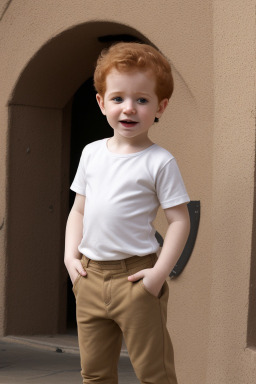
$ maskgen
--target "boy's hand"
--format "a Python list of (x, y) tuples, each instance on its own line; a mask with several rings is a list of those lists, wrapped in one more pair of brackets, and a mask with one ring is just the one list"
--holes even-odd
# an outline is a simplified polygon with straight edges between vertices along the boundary
[(152, 294), (153, 296), (158, 297), (159, 294), (164, 283), (165, 279), (160, 278), (159, 276), (154, 269), (155, 268), (148, 268), (150, 269), (145, 269), (138, 272), (128, 277), (128, 280), (132, 282), (139, 281), (137, 280), (143, 279), (143, 283), (148, 292)]
[(86, 276), (87, 274), (82, 265), (80, 260), (75, 258), (65, 263), (72, 283), (72, 285), (80, 273), (81, 276)]

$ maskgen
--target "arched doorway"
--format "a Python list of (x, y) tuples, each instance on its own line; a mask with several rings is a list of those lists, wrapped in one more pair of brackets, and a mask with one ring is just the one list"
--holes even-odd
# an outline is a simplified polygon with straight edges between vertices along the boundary
[[(63, 263), (64, 237), (66, 219), (69, 211), (69, 180), (72, 98), (79, 87), (92, 76), (95, 61), (100, 50), (109, 44), (109, 39), (98, 39), (103, 36), (123, 35), (131, 35), (147, 43), (146, 38), (136, 31), (126, 26), (114, 23), (98, 22), (79, 25), (62, 33), (45, 44), (28, 63), (18, 80), (9, 103), (10, 124), (9, 130), (8, 209), (8, 225), (7, 244), (8, 266), (6, 306), (7, 321), (6, 334), (52, 334), (66, 331), (66, 317), (67, 275)], [(87, 123), (86, 133), (92, 132)], [(74, 152), (81, 154), (80, 149)]]

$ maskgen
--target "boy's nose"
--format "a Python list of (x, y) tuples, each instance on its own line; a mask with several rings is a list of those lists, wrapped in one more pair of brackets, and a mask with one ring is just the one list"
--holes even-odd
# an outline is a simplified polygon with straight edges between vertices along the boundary
[(136, 112), (136, 110), (132, 102), (127, 102), (124, 106), (123, 112), (126, 114), (135, 114)]

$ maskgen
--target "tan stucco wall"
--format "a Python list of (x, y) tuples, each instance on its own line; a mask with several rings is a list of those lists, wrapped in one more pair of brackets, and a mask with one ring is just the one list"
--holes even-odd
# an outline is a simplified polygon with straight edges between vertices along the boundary
[[(254, 51), (255, 21), (255, 0), (237, 0), (229, 1), (212, 0), (191, 2), (187, 0), (174, 1), (156, 0), (147, 1), (89, 0), (46, 0), (42, 2), (30, 0), (22, 1), (17, 0), (10, 3), (0, 23), (0, 72), (1, 82), (0, 105), (1, 130), (0, 151), (0, 225), (4, 217), (6, 224), (0, 232), (0, 290), (4, 292), (5, 275), (9, 260), (5, 253), (6, 229), (10, 223), (6, 214), (6, 179), (8, 124), (8, 102), (27, 105), (36, 100), (36, 106), (62, 109), (91, 71), (79, 64), (79, 60), (86, 60), (86, 55), (75, 50), (70, 54), (73, 45), (72, 34), (68, 35), (70, 40), (53, 40), (61, 33), (82, 23), (99, 21), (120, 23), (133, 28), (158, 47), (171, 61), (174, 69), (175, 91), (172, 101), (160, 123), (152, 129), (151, 134), (155, 141), (169, 149), (176, 156), (192, 200), (200, 200), (202, 209), (199, 233), (192, 257), (182, 275), (175, 281), (170, 282), (170, 300), (168, 310), (168, 324), (174, 344), (177, 369), (180, 384), (251, 384), (256, 378), (254, 353), (246, 347), (249, 284), (251, 248), (252, 210), (254, 187), (255, 125), (255, 55)], [(23, 70), (41, 47), (51, 40), (65, 45), (56, 44), (64, 58), (67, 49), (67, 56), (62, 68), (52, 69), (50, 59), (44, 64), (51, 77), (38, 81), (38, 67), (33, 73), (33, 81), (27, 92), (12, 94)], [(13, 315), (12, 304), (6, 313), (2, 310), (5, 297), (4, 293), (0, 298), (0, 328), (4, 334), (4, 319)], [(163, 234), (167, 226), (161, 213), (157, 221), (157, 229)], [(112, 27), (111, 33), (119, 33), (119, 27)], [(54, 86), (48, 98), (49, 86), (52, 81)], [(91, 33), (97, 35), (98, 31), (91, 28)], [(89, 37), (85, 35), (85, 50)]]
[(254, 178), (255, 146), (255, 1), (246, 1), (243, 7), (241, 1), (225, 2), (215, 1), (213, 10), (214, 60), (214, 131), (213, 154), (213, 223), (212, 278), (209, 349), (207, 376), (207, 382), (216, 383), (254, 383), (256, 379), (256, 354), (251, 350), (246, 350), (248, 303), (253, 212)]

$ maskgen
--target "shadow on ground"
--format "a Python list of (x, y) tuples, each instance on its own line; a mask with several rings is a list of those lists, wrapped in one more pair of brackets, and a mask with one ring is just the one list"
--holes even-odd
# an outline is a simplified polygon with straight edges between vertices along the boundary
[[(34, 384), (81, 384), (80, 367), (79, 354), (64, 353), (53, 351), (39, 349), (28, 346), (15, 343), (7, 342), (2, 339), (0, 342), (0, 384), (23, 384), (27, 383)], [(139, 383), (135, 375), (128, 356), (121, 356), (119, 363), (119, 384), (135, 384)]]

